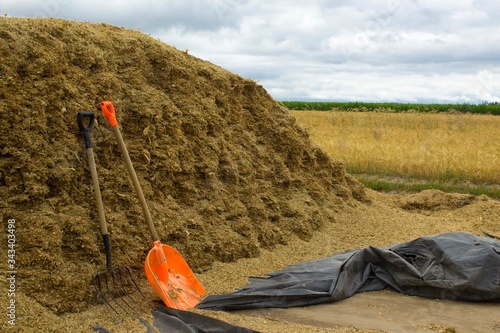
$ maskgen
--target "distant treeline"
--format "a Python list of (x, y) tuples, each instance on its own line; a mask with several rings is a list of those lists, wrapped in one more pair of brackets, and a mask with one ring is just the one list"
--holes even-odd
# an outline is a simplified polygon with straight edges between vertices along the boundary
[(316, 102), (294, 101), (282, 101), (281, 103), (290, 110), (305, 110), (328, 111), (332, 110), (353, 111), (364, 111), (368, 112), (373, 111), (406, 112), (455, 112), (468, 113), (485, 114), (500, 115), (500, 103), (496, 102), (476, 104), (428, 104), (406, 103), (382, 103), (360, 102)]

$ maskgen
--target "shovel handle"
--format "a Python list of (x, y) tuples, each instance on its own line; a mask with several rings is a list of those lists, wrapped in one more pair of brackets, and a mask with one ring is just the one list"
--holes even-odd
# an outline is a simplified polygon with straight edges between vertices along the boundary
[(101, 109), (103, 113), (108, 120), (110, 124), (111, 128), (117, 125), (118, 124), (117, 120), (115, 116), (115, 110), (113, 105), (112, 102), (108, 101), (104, 101), (100, 103)]
[(144, 216), (149, 228), (153, 241), (158, 241), (159, 237), (152, 220), (150, 212), (146, 202), (137, 176), (124, 141), (121, 134), (115, 115), (115, 110), (112, 103), (109, 101), (104, 101), (100, 103), (102, 112), (109, 121), (111, 127), (116, 137), (119, 148), (124, 159), (130, 177), (137, 194), (140, 203), (143, 211)]
[[(77, 121), (79, 129), (84, 138), (86, 148), (92, 148), (92, 144), (91, 137), (90, 133), (94, 125), (95, 120), (95, 116), (93, 112), (78, 112), (77, 117)], [(89, 124), (86, 126), (84, 125), (83, 120), (85, 118), (89, 118)]]

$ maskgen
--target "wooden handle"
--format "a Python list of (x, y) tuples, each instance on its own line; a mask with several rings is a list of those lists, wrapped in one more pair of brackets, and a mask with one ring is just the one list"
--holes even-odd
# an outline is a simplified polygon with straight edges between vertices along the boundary
[(143, 212), (145, 218), (149, 228), (153, 241), (158, 241), (159, 237), (156, 230), (151, 217), (149, 209), (146, 202), (138, 179), (131, 160), (124, 142), (120, 131), (118, 126), (114, 126), (112, 129), (117, 139), (120, 151), (125, 160), (128, 172), (130, 177), (132, 181), (140, 202)]

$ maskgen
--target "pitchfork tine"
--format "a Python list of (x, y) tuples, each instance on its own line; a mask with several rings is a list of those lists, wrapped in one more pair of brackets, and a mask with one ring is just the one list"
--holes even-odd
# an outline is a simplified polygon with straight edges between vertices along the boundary
[(131, 273), (129, 268), (124, 266), (118, 266), (117, 268), (118, 270), (120, 279), (122, 283), (121, 282), (122, 290), (123, 290), (125, 295), (129, 298), (133, 305), (138, 303), (131, 297), (129, 293), (126, 293), (125, 289), (123, 288), (124, 284), (123, 275), (127, 275), (125, 277), (126, 280), (127, 276), (128, 276), (130, 280), (135, 288), (139, 293), (143, 300), (147, 303), (149, 307), (155, 309), (155, 307), (145, 296), (135, 281)]
[(98, 298), (101, 302), (101, 303), (105, 304), (106, 309), (112, 314), (112, 312), (108, 309), (110, 309), (120, 317), (122, 321), (124, 320), (123, 316), (109, 303), (103, 291), (101, 284), (101, 280), (99, 276), (95, 275), (93, 279), (93, 284), (97, 294)]
[(133, 285), (136, 291), (138, 291), (141, 297), (149, 307), (154, 308), (152, 304), (144, 295), (136, 283), (129, 269), (123, 266), (118, 266), (108, 270), (97, 273), (94, 277), (93, 282), (100, 301), (106, 305), (115, 313), (124, 319), (122, 314), (120, 312), (136, 317), (138, 317), (141, 310), (139, 303), (135, 299), (131, 297), (131, 292), (127, 292), (126, 285)]
[[(138, 316), (138, 312), (134, 309), (134, 307), (127, 302), (126, 298), (129, 298), (132, 302), (133, 305), (135, 303), (130, 294), (126, 292), (124, 285), (124, 282), (121, 275), (121, 267), (116, 267), (116, 276), (114, 269), (111, 275), (111, 277), (114, 289), (119, 297), (128, 308), (130, 308), (135, 316)], [(118, 303), (118, 299), (114, 299), (117, 303)], [(123, 308), (129, 315), (130, 313)], [(119, 280), (118, 286), (116, 280)]]

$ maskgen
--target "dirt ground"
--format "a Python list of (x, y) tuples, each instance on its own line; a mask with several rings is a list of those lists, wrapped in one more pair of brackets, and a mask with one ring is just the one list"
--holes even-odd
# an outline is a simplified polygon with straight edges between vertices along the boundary
[(430, 299), (408, 296), (388, 291), (362, 293), (348, 299), (336, 303), (286, 309), (264, 309), (241, 311), (242, 314), (271, 318), (292, 323), (306, 323), (312, 326), (327, 328), (336, 327), (355, 327), (362, 330), (378, 330), (387, 332), (410, 333), (426, 333), (434, 331), (453, 332), (481, 332), (496, 333), (500, 328), (498, 319), (500, 315), (500, 306), (496, 303), (469, 303)]
[[(142, 332), (146, 329), (134, 319), (117, 325), (97, 300), (90, 282), (94, 273), (103, 269), (104, 259), (85, 148), (76, 124), (77, 111), (96, 111), (97, 123), (93, 131), (94, 149), (115, 263), (129, 267), (149, 298), (155, 298), (143, 276), (143, 261), (150, 247), (150, 237), (114, 138), (97, 106), (103, 100), (111, 100), (115, 105), (118, 119), (162, 242), (179, 250), (210, 294), (228, 292), (244, 285), (248, 276), (259, 276), (297, 262), (325, 256), (335, 252), (372, 245), (385, 246), (428, 235), (452, 231), (499, 234), (500, 202), (488, 198), (428, 191), (417, 194), (381, 194), (366, 189), (344, 170), (343, 165), (317, 147), (289, 112), (272, 99), (262, 87), (208, 62), (198, 59), (139, 32), (110, 26), (53, 19), (19, 19), (1, 17), (0, 22), (0, 183), (2, 234), (7, 235), (8, 220), (16, 219), (16, 327), (0, 322), (1, 332), (89, 332), (96, 322), (115, 332)], [(197, 311), (239, 325), (265, 332), (367, 332), (358, 329), (356, 319), (349, 325), (329, 328), (307, 325), (268, 316)], [(429, 322), (428, 330), (452, 332), (454, 325)], [(7, 280), (1, 280), (1, 304), (7, 304)], [(2, 270), (7, 271), (6, 258), (1, 258)], [(7, 241), (2, 241), (2, 253), (6, 253)], [(146, 311), (142, 316), (151, 319)]]

